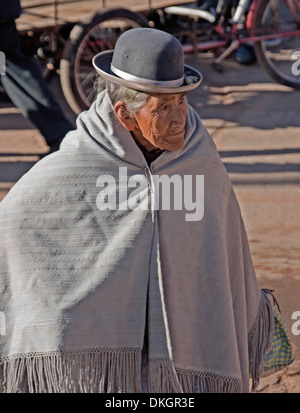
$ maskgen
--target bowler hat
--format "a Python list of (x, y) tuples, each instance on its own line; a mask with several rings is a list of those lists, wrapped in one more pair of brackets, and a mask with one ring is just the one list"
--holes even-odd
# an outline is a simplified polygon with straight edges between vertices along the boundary
[(197, 87), (202, 82), (202, 74), (193, 68), (184, 64), (184, 52), (181, 44), (175, 37), (168, 33), (157, 29), (149, 28), (133, 28), (123, 33), (118, 39), (113, 50), (105, 51), (98, 54), (93, 58), (93, 65), (98, 73), (106, 79), (110, 81), (132, 89), (156, 93), (176, 93), (187, 92)]

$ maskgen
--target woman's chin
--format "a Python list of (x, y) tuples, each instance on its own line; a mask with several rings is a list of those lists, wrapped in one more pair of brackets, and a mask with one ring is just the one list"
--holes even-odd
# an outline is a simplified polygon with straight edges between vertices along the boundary
[(164, 147), (162, 149), (170, 151), (177, 151), (183, 148), (185, 143), (184, 138), (179, 138), (181, 139), (172, 140), (163, 142), (162, 146)]

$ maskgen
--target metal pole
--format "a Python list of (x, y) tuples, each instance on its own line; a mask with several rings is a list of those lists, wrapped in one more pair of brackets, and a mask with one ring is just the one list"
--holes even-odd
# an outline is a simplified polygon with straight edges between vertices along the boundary
[(246, 10), (248, 6), (249, 2), (249, 0), (240, 0), (237, 7), (234, 15), (232, 19), (232, 22), (235, 23), (239, 23), (242, 17), (243, 17)]
[(54, 14), (55, 22), (55, 26), (57, 26), (58, 16), (58, 0), (55, 0), (54, 3)]

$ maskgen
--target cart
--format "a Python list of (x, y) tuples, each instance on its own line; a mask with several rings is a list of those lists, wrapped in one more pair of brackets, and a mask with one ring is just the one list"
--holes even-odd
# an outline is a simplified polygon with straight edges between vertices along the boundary
[(61, 87), (67, 102), (73, 111), (77, 114), (89, 107), (96, 95), (94, 81), (97, 76), (91, 64), (92, 59), (95, 54), (101, 51), (113, 49), (116, 41), (122, 32), (134, 27), (151, 27), (151, 13), (159, 14), (165, 7), (176, 4), (184, 4), (189, 2), (170, 0), (146, 0), (142, 1), (132, 0), (121, 1), (115, 0), (54, 0), (50, 1), (44, 0), (21, 0), (23, 11), (17, 22), (17, 27), (22, 36), (22, 47), (24, 52), (33, 56), (40, 61), (44, 75), (47, 79), (54, 73), (58, 73), (60, 77)]

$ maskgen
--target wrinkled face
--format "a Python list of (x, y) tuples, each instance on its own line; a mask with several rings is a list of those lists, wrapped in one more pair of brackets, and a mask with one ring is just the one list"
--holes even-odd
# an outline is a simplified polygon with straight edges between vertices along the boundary
[(137, 130), (133, 131), (134, 136), (149, 150), (156, 148), (163, 150), (173, 151), (181, 149), (184, 145), (185, 128), (186, 118), (188, 111), (188, 106), (185, 92), (182, 94), (151, 94), (146, 104), (133, 115), (136, 121), (137, 126)]

